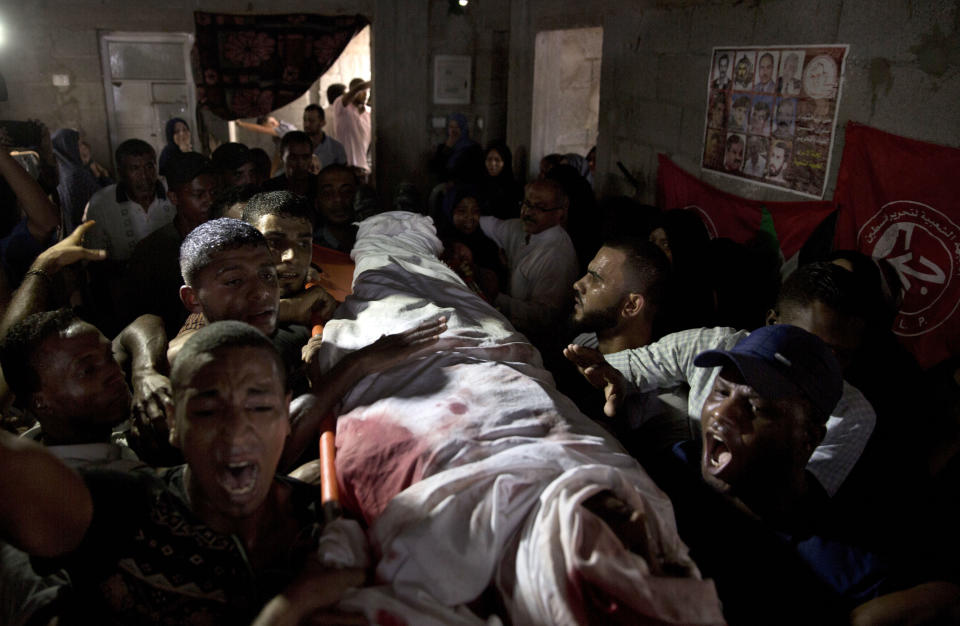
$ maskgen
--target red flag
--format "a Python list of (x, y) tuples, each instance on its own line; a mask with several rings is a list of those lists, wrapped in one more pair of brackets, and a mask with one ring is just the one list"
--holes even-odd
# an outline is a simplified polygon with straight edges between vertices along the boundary
[(712, 238), (725, 237), (740, 243), (750, 240), (760, 228), (763, 208), (767, 209), (773, 217), (776, 232), (784, 257), (788, 259), (798, 253), (803, 244), (821, 222), (834, 211), (833, 203), (821, 201), (783, 202), (764, 202), (743, 198), (720, 190), (701, 181), (672, 162), (666, 155), (659, 154), (658, 191), (660, 206), (665, 209), (684, 208), (696, 210), (705, 224)]
[(896, 268), (905, 288), (904, 299), (894, 325), (894, 331), (923, 367), (929, 367), (960, 351), (960, 192), (960, 150), (892, 135), (860, 124), (847, 122), (846, 140), (834, 199), (840, 211), (835, 242), (837, 248), (854, 249), (877, 258), (885, 258)]

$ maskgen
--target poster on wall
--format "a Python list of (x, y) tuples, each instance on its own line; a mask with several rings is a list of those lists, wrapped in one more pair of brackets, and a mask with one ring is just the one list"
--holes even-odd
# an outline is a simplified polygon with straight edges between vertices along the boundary
[(433, 103), (438, 104), (469, 104), (471, 93), (471, 71), (472, 57), (468, 56), (446, 55), (436, 55), (434, 61), (434, 86)]
[(848, 45), (719, 47), (713, 49), (711, 68), (707, 83), (708, 92), (702, 164), (705, 169), (765, 186), (788, 190), (805, 196), (819, 198), (823, 196), (829, 169)]

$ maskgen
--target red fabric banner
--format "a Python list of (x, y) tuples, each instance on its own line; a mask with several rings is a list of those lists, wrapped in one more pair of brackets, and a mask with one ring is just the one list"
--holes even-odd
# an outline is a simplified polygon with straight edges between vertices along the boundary
[(816, 227), (834, 211), (834, 203), (823, 201), (780, 202), (765, 202), (747, 199), (720, 190), (699, 180), (676, 165), (666, 155), (660, 154), (658, 173), (658, 201), (663, 209), (684, 208), (696, 210), (705, 224), (712, 238), (725, 237), (740, 243), (750, 240), (760, 228), (762, 211), (765, 207), (772, 215), (777, 235), (784, 257), (788, 259), (797, 253)]
[(835, 241), (837, 248), (854, 249), (876, 258), (885, 258), (896, 268), (905, 288), (903, 303), (894, 324), (894, 331), (923, 367), (929, 367), (952, 355), (960, 354), (960, 255), (960, 150), (901, 137), (848, 121), (846, 139), (834, 200), (840, 210)]

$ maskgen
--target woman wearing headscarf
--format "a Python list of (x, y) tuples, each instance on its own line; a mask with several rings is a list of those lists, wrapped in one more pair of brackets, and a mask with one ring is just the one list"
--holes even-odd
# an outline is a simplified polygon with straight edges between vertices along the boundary
[(52, 137), (53, 150), (57, 160), (59, 172), (59, 183), (57, 189), (60, 202), (64, 237), (70, 233), (81, 221), (84, 210), (91, 196), (99, 189), (100, 185), (91, 170), (84, 165), (80, 151), (79, 133), (75, 129), (63, 128), (54, 133)]
[(522, 196), (522, 189), (515, 179), (512, 167), (512, 154), (508, 146), (500, 141), (495, 141), (488, 146), (485, 153), (484, 168), (481, 180), (481, 210), (484, 215), (491, 215), (501, 219), (510, 219), (519, 216), (518, 206)]
[(172, 157), (181, 152), (191, 152), (191, 132), (189, 126), (185, 120), (181, 118), (172, 118), (166, 123), (165, 130), (165, 135), (167, 143), (160, 155), (158, 164), (159, 168), (158, 171), (161, 176), (165, 176), (167, 167)]
[(488, 300), (507, 284), (507, 272), (496, 243), (485, 235), (479, 226), (480, 215), (479, 188), (473, 185), (457, 185), (448, 192), (451, 202), (444, 210), (438, 225), (438, 232), (445, 248), (444, 259), (475, 291), (479, 287), (478, 293)]
[(479, 145), (470, 138), (468, 121), (464, 115), (459, 113), (453, 113), (447, 117), (447, 140), (438, 146), (432, 162), (433, 169), (438, 176), (441, 182), (474, 183), (478, 181), (483, 169), (482, 160), (483, 156)]

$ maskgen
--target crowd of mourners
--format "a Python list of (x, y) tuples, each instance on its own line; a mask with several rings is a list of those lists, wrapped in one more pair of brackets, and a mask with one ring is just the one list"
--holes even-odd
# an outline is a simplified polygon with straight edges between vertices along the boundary
[[(326, 520), (317, 496), (317, 442), (327, 417), (354, 383), (431, 347), (446, 327), (442, 318), (381, 339), (321, 373), (318, 332), (343, 299), (317, 262), (317, 252), (348, 263), (360, 221), (385, 210), (410, 211), (431, 216), (443, 245), (442, 260), (535, 345), (560, 390), (613, 434), (672, 500), (679, 532), (704, 578), (713, 579), (730, 623), (957, 623), (960, 619), (955, 478), (960, 470), (960, 361), (956, 358), (923, 372), (890, 330), (904, 290), (897, 272), (884, 260), (830, 247), (830, 233), (817, 232), (804, 247), (796, 267), (786, 267), (775, 235), (762, 230), (746, 243), (711, 237), (695, 212), (648, 205), (627, 197), (600, 198), (594, 189), (595, 153), (546, 155), (537, 177), (523, 184), (505, 142), (478, 145), (463, 114), (449, 116), (444, 140), (424, 163), (434, 179), (430, 190), (404, 184), (390, 196), (370, 185), (368, 82), (358, 80), (328, 92), (329, 107), (307, 106), (301, 131), (268, 116), (243, 127), (275, 137), (277, 155), (236, 142), (222, 143), (207, 157), (194, 150), (189, 122), (170, 119), (161, 155), (145, 140), (128, 139), (115, 148), (116, 176), (93, 159), (76, 129), (41, 130), (41, 144), (26, 152), (0, 138), (0, 412), (0, 624), (97, 623), (295, 624), (307, 619), (363, 624), (362, 617), (332, 612), (348, 588), (375, 583), (367, 562), (345, 568), (322, 547), (347, 533), (363, 533), (359, 519)], [(629, 550), (641, 544), (634, 513), (612, 498), (590, 502)], [(477, 612), (496, 612), (496, 602), (477, 603)]]

